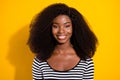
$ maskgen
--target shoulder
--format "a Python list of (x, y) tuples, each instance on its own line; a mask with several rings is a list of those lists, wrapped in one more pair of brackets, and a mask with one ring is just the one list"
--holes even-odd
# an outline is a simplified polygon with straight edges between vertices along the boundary
[(86, 61), (86, 63), (93, 63), (93, 59), (91, 58), (87, 58)]
[(40, 66), (45, 64), (47, 62), (44, 62), (40, 60), (36, 57), (33, 59), (33, 66)]
[(92, 58), (88, 58), (85, 60), (80, 61), (86, 66), (94, 66), (94, 63)]
[(36, 56), (33, 60), (33, 63), (39, 64), (43, 61), (40, 61)]
[(85, 62), (86, 64), (86, 68), (94, 68), (94, 63), (92, 58), (87, 58)]

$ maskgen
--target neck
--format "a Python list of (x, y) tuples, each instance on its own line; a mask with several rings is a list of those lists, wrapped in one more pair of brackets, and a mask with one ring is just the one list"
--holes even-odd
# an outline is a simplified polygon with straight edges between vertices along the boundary
[(72, 48), (72, 47), (71, 43), (67, 43), (69, 44), (60, 44), (56, 45), (55, 52), (56, 52), (60, 54), (64, 53)]

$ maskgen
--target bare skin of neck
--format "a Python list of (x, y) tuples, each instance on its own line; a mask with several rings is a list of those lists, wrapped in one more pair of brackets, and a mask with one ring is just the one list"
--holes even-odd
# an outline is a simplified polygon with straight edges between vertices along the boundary
[[(61, 45), (57, 45), (53, 53), (55, 53), (52, 55), (56, 54), (60, 55), (64, 54), (62, 55), (66, 54), (71, 54), (67, 51), (73, 50), (74, 52), (72, 45), (70, 44), (59, 44)], [(68, 52), (69, 53), (67, 53), (67, 52)]]
[(73, 68), (77, 65), (80, 60), (80, 59), (76, 54), (76, 53), (71, 44), (64, 44), (62, 45), (57, 45), (54, 51), (53, 50), (53, 54), (47, 61), (51, 68), (58, 71), (65, 71), (69, 70)]

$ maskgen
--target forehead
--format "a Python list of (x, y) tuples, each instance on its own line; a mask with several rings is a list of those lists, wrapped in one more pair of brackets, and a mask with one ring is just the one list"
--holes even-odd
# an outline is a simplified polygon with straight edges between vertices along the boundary
[(61, 15), (57, 16), (57, 17), (53, 19), (53, 23), (64, 23), (68, 22), (71, 23), (71, 20), (69, 16), (65, 15)]

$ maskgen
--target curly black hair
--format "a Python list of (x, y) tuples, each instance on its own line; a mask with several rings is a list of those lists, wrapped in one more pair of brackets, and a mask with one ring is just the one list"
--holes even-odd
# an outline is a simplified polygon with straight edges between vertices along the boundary
[(73, 29), (73, 33), (71, 37), (71, 45), (72, 43), (74, 50), (75, 48), (76, 53), (81, 59), (86, 60), (88, 58), (94, 57), (93, 56), (96, 50), (96, 46), (98, 42), (98, 41), (95, 35), (89, 27), (81, 13), (79, 12), (74, 8), (70, 7), (63, 3), (56, 3), (47, 7), (39, 13), (37, 15), (33, 20), (31, 23), (30, 28), (30, 35), (28, 40), (28, 44), (32, 52), (37, 54), (37, 56), (40, 60), (44, 61), (48, 59), (51, 56), (54, 49), (56, 45), (56, 42), (54, 38), (53, 39), (52, 31), (52, 27), (53, 19), (60, 15), (65, 15), (69, 16), (72, 22)]

